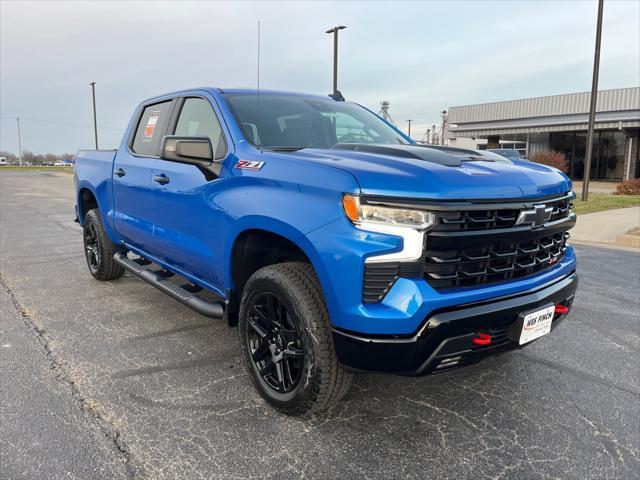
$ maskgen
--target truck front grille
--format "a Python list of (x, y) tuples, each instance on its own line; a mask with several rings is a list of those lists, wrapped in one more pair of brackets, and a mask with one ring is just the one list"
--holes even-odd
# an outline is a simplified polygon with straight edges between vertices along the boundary
[[(436, 290), (482, 286), (538, 274), (554, 267), (565, 255), (569, 229), (575, 225), (575, 216), (571, 213), (573, 193), (559, 198), (537, 202), (490, 205), (467, 203), (461, 208), (445, 208), (437, 211), (437, 223), (425, 236), (425, 245), (422, 258), (415, 262), (366, 263), (364, 271), (363, 303), (376, 303), (383, 299), (399, 277), (422, 277)], [(535, 216), (527, 213), (542, 205), (546, 211), (543, 223), (539, 223)]]
[(566, 242), (569, 237), (569, 232), (559, 232), (552, 235), (531, 240), (495, 242), (491, 241), (481, 247), (457, 250), (429, 250), (425, 251), (423, 270), (425, 280), (433, 287), (437, 289), (487, 284), (530, 275), (546, 270), (563, 258), (566, 250)]
[[(506, 205), (500, 205), (500, 208), (492, 209), (475, 209), (440, 212), (438, 215), (438, 224), (435, 230), (442, 231), (477, 231), (510, 228), (515, 227), (520, 212), (526, 208), (504, 208)], [(552, 209), (548, 224), (567, 217), (570, 213), (573, 206), (571, 201), (573, 197), (569, 195), (561, 198), (549, 200), (542, 203), (547, 207)]]

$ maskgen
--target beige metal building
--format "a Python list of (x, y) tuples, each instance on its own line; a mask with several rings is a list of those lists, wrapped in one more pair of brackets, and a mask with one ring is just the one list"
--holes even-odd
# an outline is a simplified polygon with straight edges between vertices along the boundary
[[(582, 179), (584, 172), (590, 92), (577, 93), (454, 107), (449, 108), (447, 137), (450, 145), (480, 148), (516, 148), (529, 157), (542, 150), (556, 150), (565, 154), (570, 165), (570, 176), (575, 179)], [(640, 146), (640, 87), (598, 91), (592, 165), (590, 178), (617, 181), (640, 176), (639, 158)]]

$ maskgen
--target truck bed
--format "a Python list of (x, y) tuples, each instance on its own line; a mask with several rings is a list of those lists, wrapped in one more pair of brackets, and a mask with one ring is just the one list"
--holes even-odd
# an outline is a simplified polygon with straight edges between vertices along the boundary
[(113, 162), (118, 149), (112, 149), (110, 150), (81, 150), (77, 152), (76, 159), (76, 171), (79, 178), (89, 180), (94, 180), (110, 178), (113, 166)]
[[(112, 179), (113, 163), (118, 149), (113, 149), (109, 150), (81, 150), (76, 153), (75, 175), (77, 191), (80, 192), (85, 188), (95, 193), (97, 197), (104, 199), (109, 204), (103, 205), (105, 216), (110, 214), (112, 207)], [(83, 219), (79, 217), (81, 223)]]

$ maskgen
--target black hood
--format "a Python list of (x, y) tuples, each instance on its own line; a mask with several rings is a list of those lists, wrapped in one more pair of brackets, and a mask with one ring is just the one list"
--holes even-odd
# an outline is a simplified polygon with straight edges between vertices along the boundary
[[(396, 157), (405, 158), (417, 159), (435, 163), (439, 165), (453, 167), (459, 167), (465, 162), (479, 161), (492, 162), (496, 160), (483, 156), (479, 153), (472, 150), (448, 147), (441, 147), (433, 145), (406, 144), (388, 145), (364, 144), (337, 144), (332, 149), (355, 151)], [(505, 163), (511, 163), (506, 158)]]

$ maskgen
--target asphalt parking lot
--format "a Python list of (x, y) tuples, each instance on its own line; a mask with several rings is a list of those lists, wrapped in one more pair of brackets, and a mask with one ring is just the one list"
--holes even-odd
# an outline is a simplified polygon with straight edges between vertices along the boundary
[(407, 378), (379, 375), (358, 375), (347, 398), (330, 411), (305, 420), (283, 416), (265, 405), (252, 387), (241, 363), (236, 332), (221, 321), (211, 322), (129, 275), (115, 282), (99, 283), (88, 274), (82, 250), (80, 227), (73, 222), (73, 177), (47, 172), (1, 172), (0, 177), (0, 400), (1, 404), (0, 471), (3, 479), (41, 478), (248, 479), (324, 478), (375, 479), (407, 478), (470, 479), (628, 479), (640, 477), (640, 306), (639, 302), (640, 254), (577, 246), (581, 283), (572, 314), (555, 332), (523, 350), (488, 359), (475, 366), (431, 377)]

